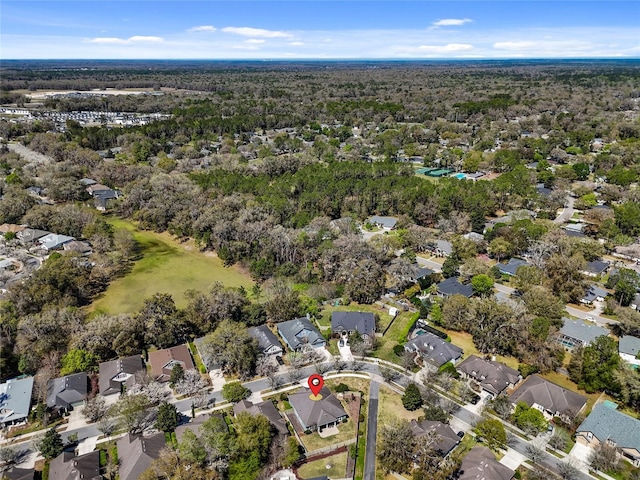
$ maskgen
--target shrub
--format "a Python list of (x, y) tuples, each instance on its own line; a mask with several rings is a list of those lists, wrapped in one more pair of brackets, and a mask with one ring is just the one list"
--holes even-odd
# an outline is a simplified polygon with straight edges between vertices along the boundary
[(342, 392), (350, 391), (350, 387), (347, 385), (343, 383), (340, 383), (340, 384), (336, 386), (335, 391), (339, 393), (344, 393)]
[(403, 345), (395, 345), (393, 348), (394, 353), (398, 356), (402, 356), (405, 350)]

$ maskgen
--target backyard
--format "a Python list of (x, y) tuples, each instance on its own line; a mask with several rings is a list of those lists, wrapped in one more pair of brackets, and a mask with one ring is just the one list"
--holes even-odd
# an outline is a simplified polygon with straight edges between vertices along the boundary
[(347, 451), (321, 459), (306, 463), (298, 469), (298, 474), (300, 478), (312, 478), (324, 476), (331, 478), (345, 478), (347, 459)]
[(140, 230), (131, 222), (110, 217), (109, 222), (116, 230), (125, 229), (131, 232), (139, 250), (139, 259), (135, 261), (131, 271), (124, 276), (113, 280), (105, 292), (96, 299), (89, 308), (93, 314), (101, 313), (114, 314), (135, 312), (142, 306), (145, 299), (156, 293), (170, 293), (178, 307), (184, 307), (187, 301), (184, 293), (189, 290), (205, 291), (216, 281), (222, 282), (225, 286), (250, 288), (253, 284), (252, 280), (237, 267), (225, 267), (220, 259), (213, 255), (200, 252), (192, 241), (181, 243), (173, 239), (169, 234)]

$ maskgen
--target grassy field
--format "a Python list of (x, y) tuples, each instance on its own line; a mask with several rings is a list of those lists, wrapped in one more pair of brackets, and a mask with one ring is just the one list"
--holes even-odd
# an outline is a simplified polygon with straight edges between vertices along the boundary
[(192, 242), (179, 243), (168, 234), (139, 230), (133, 223), (119, 219), (112, 218), (108, 220), (116, 230), (125, 229), (130, 231), (138, 245), (140, 256), (129, 273), (123, 277), (115, 279), (104, 293), (97, 298), (89, 308), (91, 313), (106, 313), (111, 314), (136, 312), (142, 305), (145, 299), (156, 293), (166, 293), (171, 294), (177, 306), (183, 308), (186, 304), (185, 291), (190, 290), (206, 291), (216, 281), (222, 282), (225, 286), (250, 288), (253, 284), (252, 280), (237, 267), (225, 267), (219, 258), (199, 252)]
[[(483, 354), (479, 353), (473, 342), (473, 339), (471, 334), (465, 332), (461, 332), (439, 328), (447, 333), (451, 339), (451, 343), (463, 349), (463, 358), (466, 358), (473, 354), (483, 357)], [(512, 368), (517, 369), (519, 365), (517, 358), (496, 355), (496, 360)]]
[(326, 476), (330, 478), (344, 478), (346, 472), (347, 452), (342, 453), (304, 464), (298, 469), (298, 473), (301, 478), (311, 478), (323, 476)]
[(404, 408), (400, 395), (384, 386), (381, 386), (379, 394), (379, 404), (378, 419), (379, 425), (389, 424), (394, 419), (416, 420), (423, 414), (423, 410), (419, 409), (415, 411), (409, 411)]

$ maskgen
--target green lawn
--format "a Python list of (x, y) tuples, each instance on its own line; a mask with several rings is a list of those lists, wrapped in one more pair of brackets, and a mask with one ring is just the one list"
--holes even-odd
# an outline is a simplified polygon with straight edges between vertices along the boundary
[(372, 356), (394, 363), (400, 363), (400, 359), (393, 351), (393, 347), (398, 344), (398, 340), (407, 326), (414, 314), (410, 312), (401, 312), (393, 322), (386, 334), (382, 337), (377, 339), (378, 345)]
[[(346, 472), (347, 452), (342, 453), (304, 464), (298, 469), (298, 473), (301, 478), (311, 478), (323, 476), (326, 476), (330, 478), (344, 478)], [(330, 469), (326, 467), (330, 465)]]
[(308, 451), (312, 451), (350, 440), (355, 438), (355, 425), (353, 419), (349, 418), (346, 423), (342, 423), (338, 425), (338, 433), (329, 437), (323, 438), (316, 432), (309, 434), (302, 434), (300, 437), (305, 447)]
[(409, 411), (405, 409), (402, 403), (401, 395), (391, 390), (384, 386), (381, 386), (379, 394), (379, 404), (378, 419), (379, 425), (389, 424), (393, 419), (403, 419), (408, 421), (412, 420), (416, 420), (423, 414), (423, 410), (419, 409), (414, 411)]
[(129, 273), (123, 277), (115, 279), (104, 293), (97, 298), (89, 308), (92, 313), (106, 313), (111, 314), (136, 312), (142, 305), (145, 299), (156, 293), (170, 293), (179, 308), (186, 305), (185, 291), (190, 290), (206, 291), (216, 280), (222, 282), (225, 286), (250, 288), (253, 284), (252, 280), (237, 267), (225, 267), (222, 261), (215, 256), (201, 253), (192, 242), (179, 243), (168, 234), (139, 230), (133, 223), (120, 219), (110, 218), (109, 222), (117, 229), (126, 229), (131, 231), (140, 251), (140, 256)]

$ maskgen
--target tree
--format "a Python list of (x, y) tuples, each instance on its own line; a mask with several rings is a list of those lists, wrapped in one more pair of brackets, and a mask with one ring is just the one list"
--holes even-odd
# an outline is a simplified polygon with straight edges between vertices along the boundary
[(295, 437), (290, 437), (287, 441), (285, 448), (284, 454), (282, 460), (282, 466), (286, 468), (290, 467), (294, 464), (300, 459), (301, 455), (301, 450), (300, 446), (297, 441)]
[(483, 442), (485, 442), (490, 449), (497, 451), (506, 447), (506, 433), (503, 425), (498, 419), (486, 419), (479, 422), (476, 426), (474, 430), (477, 435), (482, 438)]
[(442, 267), (442, 274), (444, 278), (449, 278), (458, 275), (458, 270), (460, 266), (460, 260), (456, 257), (450, 254), (445, 260)]
[(159, 406), (157, 415), (155, 423), (155, 428), (164, 432), (170, 432), (174, 431), (178, 424), (178, 413), (176, 408), (174, 405), (167, 402), (162, 402)]
[(491, 407), (498, 416), (503, 419), (507, 419), (510, 415), (512, 410), (512, 406), (511, 402), (509, 398), (506, 394), (500, 394), (491, 400), (490, 405)]
[(184, 379), (185, 373), (184, 369), (180, 363), (176, 363), (172, 368), (170, 377), (169, 382), (170, 386), (173, 388), (180, 382)]
[(178, 452), (181, 459), (189, 464), (204, 465), (207, 458), (207, 453), (205, 447), (192, 430), (186, 430), (183, 435), (181, 441), (178, 446)]
[(471, 282), (472, 287), (474, 294), (481, 296), (487, 296), (493, 293), (494, 280), (486, 274), (479, 274), (472, 277)]
[(96, 396), (85, 401), (85, 404), (82, 410), (82, 414), (86, 417), (89, 422), (95, 422), (99, 420), (107, 413), (108, 409), (106, 406), (106, 402), (102, 396)]
[(227, 383), (223, 386), (222, 395), (226, 401), (235, 403), (247, 398), (251, 395), (251, 391), (238, 382), (231, 382)]
[(619, 391), (619, 386), (616, 380), (615, 372), (620, 363), (620, 358), (618, 352), (617, 342), (610, 337), (604, 335), (597, 338), (589, 345), (580, 350), (574, 351), (569, 369), (571, 378), (574, 382), (578, 383), (579, 387), (589, 393), (606, 390), (614, 392)]
[(79, 372), (86, 372), (97, 365), (98, 361), (97, 357), (91, 353), (80, 349), (72, 349), (62, 357), (61, 362), (62, 365), (60, 374), (64, 376)]
[(566, 461), (558, 463), (558, 472), (563, 480), (575, 480), (580, 478), (580, 470), (573, 465), (570, 461)]
[(229, 320), (223, 320), (214, 332), (206, 336), (203, 345), (204, 350), (216, 363), (220, 364), (225, 371), (239, 374), (244, 378), (250, 377), (254, 372), (258, 354), (258, 348), (257, 341), (249, 335), (247, 330), (243, 324)]
[(207, 383), (196, 369), (190, 369), (185, 372), (183, 378), (174, 385), (175, 390), (177, 394), (191, 396), (203, 391), (207, 387)]
[(558, 450), (564, 450), (567, 446), (569, 441), (569, 437), (564, 429), (556, 429), (552, 436), (549, 440), (549, 445), (554, 448)]
[(529, 407), (525, 402), (518, 402), (514, 414), (513, 414), (516, 425), (523, 431), (536, 435), (547, 428), (547, 423), (543, 415), (539, 410)]
[(153, 423), (153, 418), (151, 414), (152, 404), (147, 396), (143, 394), (131, 394), (131, 393), (121, 397), (116, 404), (111, 407), (110, 413), (114, 416), (119, 417), (124, 428), (131, 433), (140, 433)]
[(414, 459), (414, 454), (417, 443), (415, 436), (412, 431), (409, 422), (405, 420), (395, 420), (391, 422), (383, 424), (379, 433), (380, 437), (378, 447), (378, 460), (381, 468), (386, 472), (408, 473), (411, 469)]
[(267, 458), (271, 441), (274, 434), (274, 428), (267, 418), (263, 415), (253, 415), (246, 412), (239, 413), (234, 422), (235, 437), (233, 438), (231, 447), (233, 459), (246, 457), (252, 454), (257, 454), (259, 462), (264, 462)]
[(64, 449), (64, 447), (61, 435), (55, 430), (55, 427), (53, 427), (47, 431), (42, 439), (39, 443), (39, 451), (42, 456), (48, 460), (56, 457), (62, 453)]
[(183, 340), (177, 320), (178, 312), (171, 295), (158, 293), (145, 300), (143, 306), (140, 310), (137, 315), (144, 323), (144, 336), (146, 345), (154, 345), (160, 348), (166, 348), (174, 345)]
[(412, 411), (416, 410), (421, 407), (423, 403), (421, 393), (418, 387), (415, 383), (409, 383), (402, 398), (402, 402), (405, 409)]

